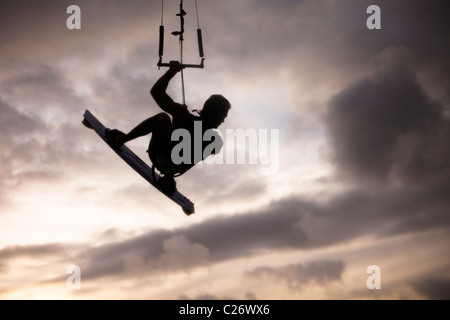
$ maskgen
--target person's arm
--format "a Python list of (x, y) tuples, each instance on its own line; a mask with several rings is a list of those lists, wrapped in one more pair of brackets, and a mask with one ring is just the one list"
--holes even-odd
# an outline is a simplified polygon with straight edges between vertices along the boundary
[(171, 61), (169, 70), (154, 84), (150, 91), (151, 95), (162, 110), (172, 115), (173, 116), (180, 111), (181, 104), (175, 103), (173, 99), (166, 93), (167, 88), (170, 81), (178, 72), (182, 70), (181, 64), (177, 61)]

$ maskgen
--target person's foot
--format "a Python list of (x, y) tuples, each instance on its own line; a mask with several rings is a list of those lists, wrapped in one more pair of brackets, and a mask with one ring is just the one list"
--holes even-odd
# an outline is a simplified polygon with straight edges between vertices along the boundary
[(176, 187), (176, 183), (174, 178), (173, 177), (169, 175), (166, 175), (158, 179), (158, 183), (163, 190), (171, 195), (172, 195), (177, 191)]
[(125, 135), (126, 134), (122, 132), (119, 130), (115, 129), (111, 129), (107, 128), (105, 134), (106, 132), (106, 137), (108, 141), (108, 143), (112, 145), (114, 149), (115, 148), (119, 148), (124, 144), (123, 139), (123, 138)]

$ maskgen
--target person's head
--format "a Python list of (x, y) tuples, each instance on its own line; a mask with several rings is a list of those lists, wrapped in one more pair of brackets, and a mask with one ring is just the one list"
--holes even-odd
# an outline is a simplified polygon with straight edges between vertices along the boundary
[(217, 128), (221, 124), (222, 124), (227, 116), (231, 106), (230, 102), (225, 98), (221, 95), (217, 94), (214, 94), (205, 101), (203, 108), (200, 112), (202, 118), (206, 125), (212, 128)]

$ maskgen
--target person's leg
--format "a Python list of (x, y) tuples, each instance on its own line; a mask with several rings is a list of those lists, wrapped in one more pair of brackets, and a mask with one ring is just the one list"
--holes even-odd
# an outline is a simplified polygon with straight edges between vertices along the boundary
[(171, 124), (171, 119), (169, 115), (165, 113), (160, 113), (156, 115), (145, 120), (135, 127), (129, 133), (125, 134), (119, 134), (114, 137), (115, 143), (119, 146), (124, 144), (129, 141), (152, 133), (157, 135), (160, 132), (169, 132)]
[(159, 120), (153, 132), (152, 130), (152, 135), (147, 152), (152, 163), (160, 172), (162, 176), (158, 181), (158, 183), (165, 192), (172, 194), (176, 192), (176, 183), (173, 175), (177, 172), (173, 172), (175, 166), (171, 161), (171, 129), (172, 123), (170, 118), (167, 114), (163, 113), (159, 115)]

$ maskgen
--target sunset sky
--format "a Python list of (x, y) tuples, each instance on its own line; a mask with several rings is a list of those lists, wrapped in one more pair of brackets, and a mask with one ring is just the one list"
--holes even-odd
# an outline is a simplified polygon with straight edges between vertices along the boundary
[[(107, 126), (129, 132), (138, 123), (160, 111), (148, 91), (166, 69), (158, 70), (158, 29), (161, 22), (161, 1), (135, 0), (7, 0), (0, 3), (0, 299), (450, 299), (450, 3), (445, 0), (261, 0), (197, 0), (205, 57), (205, 69), (185, 69), (186, 102), (190, 110), (199, 109), (210, 94), (221, 93), (233, 106), (221, 128), (228, 152), (243, 151), (225, 136), (226, 130), (279, 133), (278, 145), (269, 146), (275, 172), (263, 174), (268, 159), (257, 155), (257, 163), (233, 164), (199, 164), (177, 180), (178, 189), (195, 203), (197, 214), (187, 217), (180, 208), (141, 178), (94, 133), (81, 124), (83, 112), (88, 109)], [(165, 1), (164, 5), (165, 61), (179, 59), (178, 39), (169, 33), (179, 29), (178, 0)], [(200, 60), (197, 52), (195, 0), (184, 0), (185, 23), (184, 62), (197, 64)], [(74, 4), (81, 8), (81, 30), (67, 29), (68, 6)], [(381, 11), (381, 29), (369, 30), (366, 24), (369, 5), (378, 5)], [(127, 145), (146, 162), (149, 136), (130, 141)], [(367, 289), (368, 266), (379, 265), (381, 289)], [(67, 287), (68, 267), (75, 265), (81, 270), (81, 289)], [(180, 76), (171, 81), (168, 92), (178, 103), (182, 100)]]

